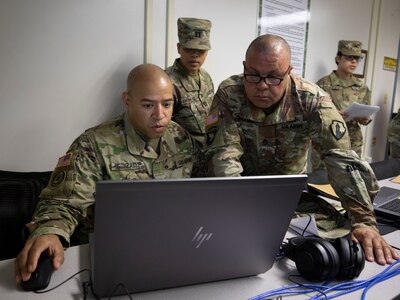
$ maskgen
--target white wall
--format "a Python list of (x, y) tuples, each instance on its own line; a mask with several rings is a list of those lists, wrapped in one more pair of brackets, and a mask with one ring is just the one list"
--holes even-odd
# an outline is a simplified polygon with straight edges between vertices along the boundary
[(400, 0), (337, 0), (333, 1), (327, 0), (311, 0), (311, 17), (309, 27), (309, 36), (307, 49), (305, 77), (314, 82), (329, 73), (336, 68), (334, 58), (337, 51), (337, 41), (341, 39), (357, 39), (363, 43), (363, 49), (368, 50), (368, 58), (366, 62), (366, 77), (363, 79), (372, 91), (371, 104), (380, 106), (380, 110), (374, 117), (374, 121), (364, 129), (365, 144), (363, 152), (364, 157), (373, 161), (383, 160), (385, 156), (387, 129), (392, 105), (395, 80), (395, 73), (383, 70), (383, 62), (384, 56), (397, 58), (400, 28)]
[(306, 59), (305, 78), (313, 82), (317, 81), (321, 78), (336, 70), (335, 58), (337, 51), (338, 40), (357, 40), (361, 41), (363, 45), (363, 49), (368, 49), (371, 17), (373, 0), (311, 0), (310, 5), (310, 16), (308, 36)]
[(178, 54), (176, 48), (176, 44), (178, 41), (176, 20), (180, 17), (192, 17), (203, 18), (211, 20), (212, 26), (210, 36), (212, 49), (209, 52), (205, 64), (202, 66), (209, 72), (213, 79), (216, 89), (220, 82), (232, 75), (242, 73), (243, 69), (242, 61), (244, 60), (245, 52), (249, 44), (257, 35), (257, 18), (258, 0), (245, 1), (241, 0), (204, 0), (200, 1), (196, 0), (174, 0), (173, 8), (173, 24), (171, 32), (171, 38), (175, 39), (171, 44), (169, 62), (170, 65)]
[[(204, 66), (212, 76), (216, 87), (228, 76), (242, 72), (242, 62), (248, 45), (257, 35), (258, 0), (245, 1), (241, 0), (196, 1), (192, 0), (37, 0), (1, 0), (0, 5), (0, 141), (0, 169), (15, 171), (31, 171), (52, 170), (57, 160), (67, 149), (73, 139), (85, 129), (104, 120), (116, 112), (122, 111), (120, 95), (125, 86), (126, 76), (132, 67), (144, 61), (167, 67), (177, 57), (176, 46), (177, 40), (176, 23), (177, 17), (192, 17), (207, 18), (212, 21), (211, 38), (212, 47)], [(360, 39), (370, 54), (368, 70), (366, 82), (372, 84), (373, 98), (378, 101), (387, 93), (389, 106), (392, 93), (388, 71), (382, 71), (382, 56), (396, 57), (399, 34), (399, 0), (311, 0), (311, 16), (309, 27), (305, 77), (314, 82), (335, 68), (334, 59), (338, 39)], [(376, 130), (373, 123), (374, 135), (385, 138), (383, 130), (388, 121), (387, 111), (383, 108), (382, 128)], [(375, 160), (383, 158), (379, 144), (370, 153)], [(379, 78), (373, 80), (372, 73)], [(367, 134), (367, 143), (371, 141)]]
[(16, 171), (30, 171), (53, 170), (59, 156), (63, 155), (72, 141), (86, 128), (95, 125), (115, 112), (122, 111), (120, 95), (125, 86), (125, 79), (132, 66), (143, 62), (144, 32), (144, 1), (133, 0), (38, 0), (34, 1), (20, 0), (1, 0), (0, 5), (0, 127), (0, 169)]
[(383, 70), (383, 61), (385, 57), (398, 58), (398, 49), (400, 34), (400, 1), (396, 0), (382, 0), (379, 9), (378, 30), (377, 35), (376, 50), (374, 59), (372, 83), (372, 104), (380, 106), (380, 111), (377, 113), (367, 136), (366, 146), (366, 151), (373, 161), (383, 160), (385, 156), (387, 137), (387, 129), (392, 110), (393, 93), (395, 85), (395, 72)]

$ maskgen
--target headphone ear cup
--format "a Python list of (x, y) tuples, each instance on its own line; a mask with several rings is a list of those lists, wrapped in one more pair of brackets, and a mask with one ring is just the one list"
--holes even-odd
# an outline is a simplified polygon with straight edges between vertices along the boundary
[(336, 279), (349, 280), (359, 276), (364, 267), (365, 263), (365, 259), (363, 251), (357, 242), (344, 238), (339, 238), (335, 240), (334, 239), (333, 244), (338, 253), (340, 261), (340, 266), (338, 274)]
[(349, 239), (344, 238), (337, 238), (332, 242), (334, 246), (338, 253), (340, 261), (340, 265), (338, 274), (336, 278), (339, 279), (352, 279), (353, 277), (353, 272), (355, 260), (354, 254), (353, 256), (351, 247)]
[(335, 278), (335, 277), (339, 271), (339, 256), (333, 245), (329, 242), (322, 239), (310, 239), (299, 245), (295, 252), (295, 259), (296, 267), (301, 276), (309, 280), (319, 280), (321, 281)]
[(364, 268), (365, 264), (365, 257), (364, 252), (360, 244), (352, 240), (350, 242), (350, 246), (352, 254), (354, 258), (354, 268), (352, 274), (352, 278), (354, 278), (358, 277)]

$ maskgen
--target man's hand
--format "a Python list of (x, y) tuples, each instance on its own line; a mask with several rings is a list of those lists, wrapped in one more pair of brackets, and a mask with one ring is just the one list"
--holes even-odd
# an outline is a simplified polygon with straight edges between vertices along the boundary
[(365, 126), (369, 124), (372, 120), (368, 117), (365, 117), (361, 118), (354, 118), (353, 120), (360, 124)]
[(27, 241), (24, 247), (18, 255), (15, 260), (15, 275), (16, 283), (18, 284), (22, 281), (26, 281), (30, 279), (31, 274), (36, 268), (38, 260), (42, 252), (46, 251), (48, 255), (52, 258), (53, 264), (53, 268), (56, 270), (61, 266), (64, 261), (64, 250), (62, 245), (58, 236), (53, 234), (48, 234), (46, 235), (38, 236), (28, 240)]
[(396, 260), (400, 259), (400, 255), (392, 248), (374, 228), (362, 227), (356, 228), (352, 231), (352, 239), (358, 241), (362, 245), (364, 252), (366, 260), (371, 262), (375, 260), (378, 264), (383, 265), (392, 263)]

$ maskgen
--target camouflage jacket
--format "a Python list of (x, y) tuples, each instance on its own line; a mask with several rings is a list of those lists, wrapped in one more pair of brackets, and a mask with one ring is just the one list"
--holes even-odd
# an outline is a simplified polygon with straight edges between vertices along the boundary
[(179, 62), (179, 59), (175, 59), (174, 65), (166, 69), (166, 73), (170, 76), (174, 86), (174, 105), (173, 120), (182, 126), (198, 141), (201, 146), (204, 144), (205, 128), (205, 118), (209, 111), (214, 93), (214, 86), (211, 77), (204, 69), (200, 69), (199, 74), (200, 84), (192, 77), (186, 71)]
[(108, 121), (87, 130), (72, 143), (66, 155), (60, 158), (48, 185), (42, 192), (32, 220), (27, 226), (32, 236), (52, 233), (60, 236), (64, 245), (68, 246), (70, 237), (79, 223), (85, 233), (93, 231), (95, 192), (96, 182), (100, 180), (119, 180), (185, 178), (190, 177), (196, 148), (195, 143), (184, 129), (172, 121), (160, 141), (160, 154), (158, 155), (151, 147), (146, 144), (136, 132), (125, 114), (122, 114)]
[[(317, 84), (331, 96), (333, 102), (338, 110), (341, 111), (345, 109), (353, 103), (356, 102), (367, 105), (371, 105), (371, 92), (364, 82), (352, 75), (350, 81), (346, 82), (337, 77), (337, 76), (334, 70), (331, 74), (320, 79)], [(349, 133), (351, 144), (351, 148), (361, 155), (363, 142), (363, 138), (360, 126), (357, 122), (353, 121), (346, 122)]]
[(390, 153), (390, 157), (393, 158), (400, 158), (400, 109), (399, 109), (396, 116), (391, 120), (389, 124), (388, 135), (388, 141), (390, 144), (390, 149), (391, 147)]
[(391, 120), (389, 124), (388, 135), (388, 140), (390, 143), (399, 144), (400, 146), (400, 109), (399, 109), (395, 117)]
[(344, 120), (333, 104), (328, 94), (315, 85), (293, 74), (284, 96), (275, 109), (271, 114), (265, 115), (264, 111), (254, 106), (248, 101), (243, 84), (243, 75), (233, 76), (222, 82), (214, 98), (206, 124), (207, 143), (206, 152), (206, 159), (209, 169), (209, 175), (220, 176), (295, 174), (304, 173), (306, 169), (307, 155), (310, 140), (317, 151), (324, 160), (334, 189), (341, 199), (343, 207), (347, 210), (353, 227), (366, 226), (376, 227), (376, 222), (371, 201), (379, 189), (376, 178), (368, 163), (360, 160), (355, 152), (349, 149), (349, 140)]

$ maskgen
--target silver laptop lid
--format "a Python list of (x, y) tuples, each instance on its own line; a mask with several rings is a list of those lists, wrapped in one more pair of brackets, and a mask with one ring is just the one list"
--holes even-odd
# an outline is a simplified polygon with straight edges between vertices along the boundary
[(122, 284), (131, 292), (138, 292), (253, 275), (263, 273), (271, 268), (307, 179), (306, 174), (292, 176), (267, 176), (224, 178), (207, 178), (166, 180), (128, 181), (103, 181), (98, 183), (96, 189), (95, 226), (95, 236), (92, 254), (92, 272), (95, 292), (100, 296), (109, 296), (118, 284)]

